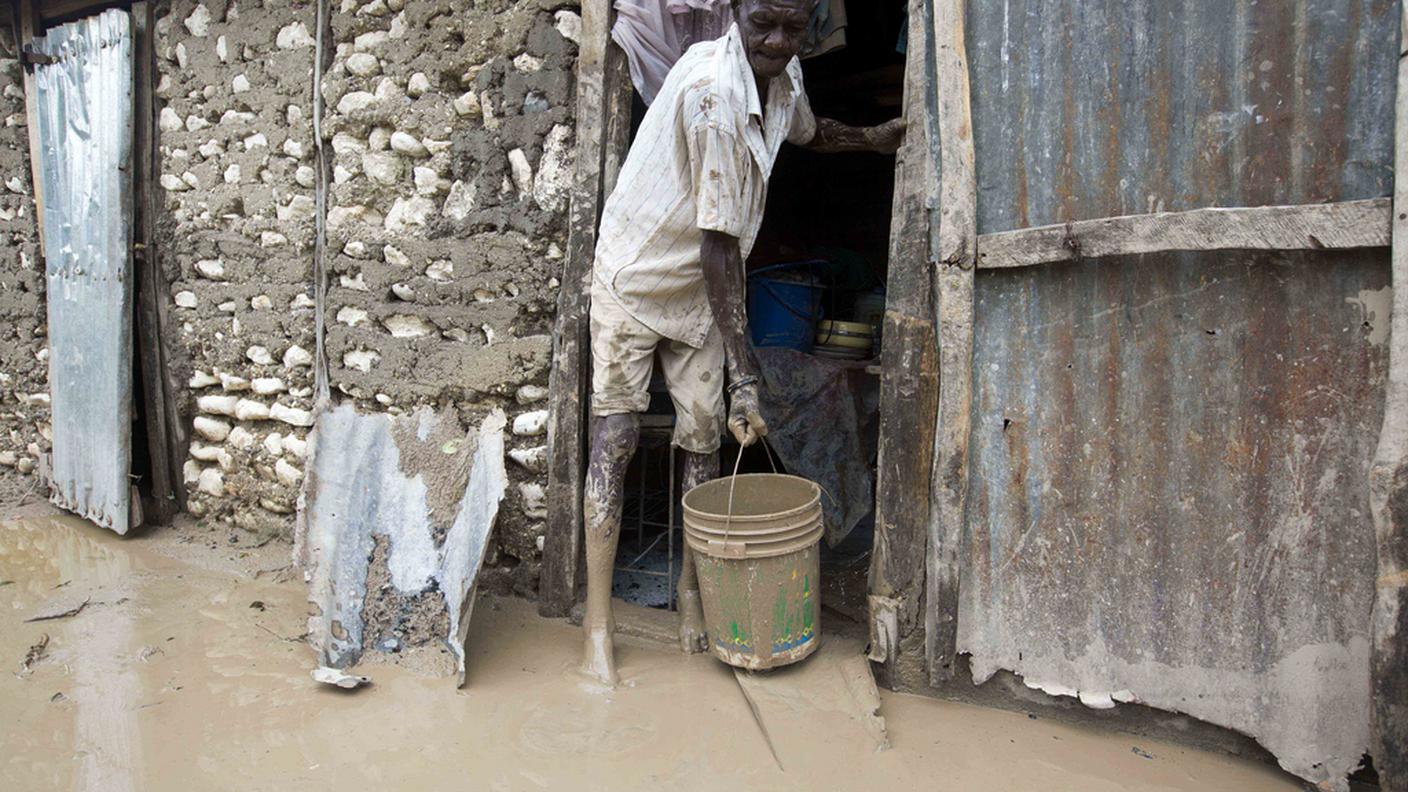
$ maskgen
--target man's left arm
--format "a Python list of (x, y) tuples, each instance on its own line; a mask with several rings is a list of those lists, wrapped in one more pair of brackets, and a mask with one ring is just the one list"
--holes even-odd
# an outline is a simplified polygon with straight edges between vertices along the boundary
[(885, 154), (895, 154), (904, 140), (905, 121), (898, 118), (877, 126), (863, 127), (853, 127), (831, 119), (817, 117), (815, 121), (815, 133), (809, 142), (802, 144), (804, 148), (823, 153), (856, 152), (875, 152)]

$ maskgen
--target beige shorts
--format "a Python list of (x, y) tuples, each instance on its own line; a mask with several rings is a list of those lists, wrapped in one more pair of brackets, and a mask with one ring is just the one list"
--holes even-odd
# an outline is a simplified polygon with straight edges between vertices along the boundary
[(660, 335), (631, 316), (608, 291), (594, 279), (591, 294), (590, 325), (593, 368), (591, 414), (598, 416), (645, 412), (650, 402), (649, 389), (654, 357), (658, 354), (676, 416), (673, 444), (687, 451), (697, 453), (713, 453), (719, 449), (725, 418), (723, 387), (725, 356), (721, 335), (716, 327), (711, 330), (702, 347), (696, 348)]

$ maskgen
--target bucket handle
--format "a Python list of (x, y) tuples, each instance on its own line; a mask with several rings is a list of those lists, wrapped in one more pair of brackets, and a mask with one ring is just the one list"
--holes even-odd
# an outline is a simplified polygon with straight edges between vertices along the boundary
[[(726, 516), (723, 544), (728, 544), (728, 538), (731, 526), (735, 490), (741, 461), (745, 447), (740, 447), (730, 481), (728, 505)], [(766, 453), (774, 474), (779, 473), (775, 460), (769, 447), (765, 436), (760, 436), (759, 440)]]

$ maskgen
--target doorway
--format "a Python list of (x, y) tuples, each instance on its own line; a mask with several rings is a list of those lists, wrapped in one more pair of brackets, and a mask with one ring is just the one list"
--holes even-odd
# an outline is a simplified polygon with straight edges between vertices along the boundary
[[(779, 469), (819, 481), (829, 494), (823, 496), (828, 526), (822, 552), (822, 601), (829, 630), (866, 631), (868, 574), (874, 536), (875, 466), (879, 429), (880, 348), (890, 245), (895, 158), (871, 153), (822, 154), (784, 145), (773, 171), (764, 223), (746, 267), (750, 277), (750, 324), (758, 324), (754, 294), (769, 282), (805, 281), (816, 293), (818, 310), (801, 348), (771, 345), (755, 329), (754, 338), (770, 384), (771, 455), (751, 449), (743, 453), (727, 435), (720, 458), (722, 472), (770, 472), (775, 461)], [(674, 609), (674, 586), (682, 559), (679, 471), (667, 444), (671, 404), (658, 377), (652, 385), (652, 405), (643, 421), (642, 446), (629, 472), (613, 596), (647, 607)], [(835, 3), (845, 19), (827, 51), (802, 59), (805, 86), (815, 114), (857, 126), (880, 124), (903, 114), (907, 6), (900, 4)], [(816, 336), (817, 320), (852, 323), (872, 328), (872, 341), (866, 346), (844, 346), (836, 330)], [(646, 109), (637, 95), (632, 111), (634, 127)], [(784, 381), (805, 383), (797, 387), (775, 387)]]

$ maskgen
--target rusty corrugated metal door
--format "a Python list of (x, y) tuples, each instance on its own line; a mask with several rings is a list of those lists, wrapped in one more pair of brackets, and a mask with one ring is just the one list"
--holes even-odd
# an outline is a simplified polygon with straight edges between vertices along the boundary
[(131, 374), (132, 234), (131, 168), (133, 131), (132, 30), (128, 12), (113, 10), (54, 28), (30, 43), (40, 63), (34, 67), (43, 187), (53, 444), (51, 501), (122, 535), (129, 529), (132, 378)]

